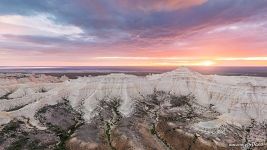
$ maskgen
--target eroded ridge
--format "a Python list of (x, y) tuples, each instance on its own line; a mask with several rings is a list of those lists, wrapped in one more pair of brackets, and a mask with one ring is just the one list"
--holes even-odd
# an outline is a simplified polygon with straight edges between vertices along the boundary
[(75, 79), (62, 78), (44, 75), (1, 74), (0, 79), (0, 149), (88, 149), (114, 149), (118, 150), (131, 149), (183, 149), (187, 150), (210, 149), (266, 149), (267, 129), (266, 120), (267, 114), (266, 110), (267, 94), (267, 79), (258, 77), (229, 77), (213, 75), (205, 76), (184, 67), (170, 72), (142, 77), (124, 74), (114, 74), (92, 77), (82, 77)]

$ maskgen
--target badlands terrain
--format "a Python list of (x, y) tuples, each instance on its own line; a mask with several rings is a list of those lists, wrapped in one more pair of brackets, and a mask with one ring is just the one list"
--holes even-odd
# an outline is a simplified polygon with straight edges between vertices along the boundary
[(222, 150), (237, 149), (250, 150), (254, 149), (267, 150), (267, 78), (261, 77), (233, 76), (203, 75), (183, 67), (172, 71), (160, 74), (155, 74), (144, 76), (138, 76), (126, 74), (112, 74), (97, 76), (80, 77), (76, 79), (69, 79), (65, 76), (59, 77), (45, 75), (10, 73), (0, 74), (0, 150), (58, 149), (83, 150), (91, 149), (100, 150), (153, 150)]

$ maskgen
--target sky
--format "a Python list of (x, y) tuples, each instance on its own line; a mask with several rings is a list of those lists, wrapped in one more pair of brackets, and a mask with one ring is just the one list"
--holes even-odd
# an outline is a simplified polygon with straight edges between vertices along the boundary
[(267, 0), (0, 0), (0, 66), (267, 66)]

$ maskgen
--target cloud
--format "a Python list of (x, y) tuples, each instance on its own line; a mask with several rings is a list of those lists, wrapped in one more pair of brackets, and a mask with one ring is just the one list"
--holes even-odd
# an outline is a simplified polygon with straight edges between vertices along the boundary
[[(89, 34), (94, 34), (100, 37), (104, 33), (109, 33), (114, 34), (118, 32), (124, 32), (142, 37), (169, 36), (181, 35), (184, 34), (184, 30), (195, 30), (223, 23), (229, 23), (247, 18), (262, 12), (267, 6), (267, 1), (263, 0), (234, 0), (210, 0), (206, 2), (203, 0), (169, 0), (165, 1), (159, 0), (74, 0), (49, 0), (45, 1), (27, 0), (27, 3), (20, 0), (1, 0), (0, 5), (0, 14), (17, 14), (30, 16), (33, 15), (37, 15), (41, 13), (53, 16), (48, 19), (52, 20), (58, 24), (68, 24), (79, 27)], [(125, 6), (139, 9), (144, 9), (144, 11), (138, 11), (130, 9), (125, 9)], [(179, 7), (184, 8), (186, 9), (179, 9)], [(155, 32), (156, 29), (159, 32)]]
[(133, 0), (117, 0), (122, 6), (128, 9), (137, 10), (146, 12), (151, 11), (169, 11), (181, 9), (195, 6), (200, 5), (207, 1), (208, 0), (163, 0)]
[(267, 57), (247, 57), (243, 58), (241, 57), (235, 58), (237, 57), (228, 57), (224, 58), (218, 58), (215, 60), (222, 60), (233, 61), (240, 60), (245, 61), (245, 60), (260, 61), (267, 61)]
[[(265, 38), (267, 31), (264, 29), (259, 32), (247, 32), (230, 25), (242, 24), (243, 29), (248, 19), (252, 22), (259, 23), (267, 19), (266, 13), (267, 9), (267, 0), (159, 0), (29, 0), (25, 1), (19, 0), (0, 0), (0, 50), (4, 48), (39, 50), (47, 51), (47, 46), (53, 46), (53, 50), (57, 49), (62, 51), (70, 49), (83, 55), (84, 52), (92, 53), (101, 55), (101, 53), (106, 54), (120, 55), (125, 54), (126, 56), (137, 55), (200, 55), (204, 54), (200, 49), (204, 49), (213, 54), (218, 52), (214, 49), (229, 49), (232, 45), (226, 47), (226, 43), (232, 43), (224, 37), (232, 36), (231, 40), (235, 38), (242, 38), (246, 37), (246, 43), (239, 42), (237, 46), (230, 50), (240, 49), (249, 51), (247, 47), (267, 47), (267, 43), (263, 42), (259, 43), (259, 39)], [(216, 37), (215, 34), (227, 33), (232, 33), (227, 36)], [(181, 41), (187, 43), (186, 45), (173, 44)], [(224, 40), (223, 44), (216, 43), (217, 39)], [(267, 52), (261, 48), (261, 54)], [(236, 34), (231, 34), (237, 31), (241, 31)], [(258, 30), (255, 28), (248, 28), (252, 30)], [(208, 36), (208, 32), (213, 33)], [(245, 44), (250, 42), (250, 46)], [(237, 40), (233, 40), (235, 44)], [(221, 53), (226, 52), (221, 50)]]
[[(24, 33), (29, 34), (46, 34), (51, 36), (66, 35), (74, 35), (81, 34), (84, 32), (79, 27), (71, 25), (65, 25), (57, 24), (50, 19), (48, 18), (53, 18), (53, 16), (46, 14), (37, 14), (39, 15), (31, 16), (11, 15), (4, 15), (0, 16), (0, 22), (1, 24), (5, 24), (11, 26), (16, 26), (21, 28), (22, 30), (26, 28), (27, 29), (31, 29), (32, 32), (28, 32), (30, 31), (28, 30)], [(8, 26), (7, 26), (5, 30), (9, 30)]]
[(56, 37), (42, 36), (26, 35), (17, 35), (5, 34), (7, 35), (3, 35), (1, 36), (5, 38), (5, 39), (17, 41), (33, 43), (45, 45), (43, 44), (54, 44), (67, 43), (68, 39), (64, 37)]

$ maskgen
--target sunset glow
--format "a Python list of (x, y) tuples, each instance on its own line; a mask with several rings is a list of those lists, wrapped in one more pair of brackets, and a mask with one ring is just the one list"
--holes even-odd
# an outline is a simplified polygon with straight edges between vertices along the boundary
[(200, 63), (200, 65), (207, 66), (211, 66), (215, 64), (213, 61), (204, 61)]
[(52, 0), (42, 1), (30, 0), (26, 2), (19, 1), (1, 0), (0, 5), (0, 66), (267, 66), (267, 0), (261, 0), (169, 0), (165, 1), (157, 0), (81, 0), (76, 1), (68, 0)]

